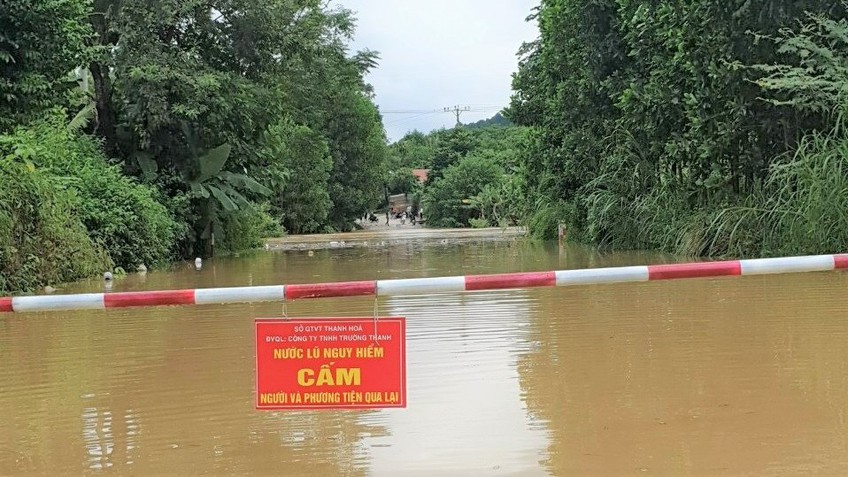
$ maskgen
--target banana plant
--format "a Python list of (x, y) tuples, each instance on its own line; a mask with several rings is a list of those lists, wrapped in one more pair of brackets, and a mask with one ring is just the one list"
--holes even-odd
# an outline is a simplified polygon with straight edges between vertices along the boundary
[(249, 192), (263, 196), (269, 196), (272, 191), (249, 176), (245, 173), (237, 173), (224, 170), (225, 165), (230, 156), (231, 150), (230, 144), (226, 143), (207, 151), (203, 155), (196, 157), (196, 175), (187, 181), (194, 196), (204, 199), (200, 212), (204, 222), (204, 229), (200, 238), (205, 240), (210, 239), (213, 246), (216, 235), (222, 238), (223, 232), (221, 221), (222, 213), (231, 213), (252, 207), (252, 203), (242, 194)]

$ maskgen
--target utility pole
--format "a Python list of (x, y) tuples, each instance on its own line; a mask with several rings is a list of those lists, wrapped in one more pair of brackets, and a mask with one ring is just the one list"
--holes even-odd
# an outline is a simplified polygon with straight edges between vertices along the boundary
[(467, 106), (463, 107), (457, 106), (447, 107), (443, 108), (443, 112), (453, 112), (456, 116), (456, 121), (457, 121), (456, 125), (457, 127), (461, 125), (460, 118), (460, 114), (463, 112), (467, 112), (471, 110), (471, 108)]

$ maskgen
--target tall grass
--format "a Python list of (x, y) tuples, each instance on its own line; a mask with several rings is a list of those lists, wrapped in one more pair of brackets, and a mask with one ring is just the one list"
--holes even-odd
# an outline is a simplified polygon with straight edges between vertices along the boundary
[(762, 189), (750, 195), (743, 205), (720, 210), (705, 224), (702, 235), (701, 251), (709, 255), (766, 256), (841, 252), (848, 250), (848, 159), (848, 138), (840, 134), (813, 133), (803, 138), (794, 154), (787, 160), (775, 163), (771, 168)]
[(557, 239), (558, 225), (563, 224), (568, 227), (568, 237), (573, 240), (581, 240), (583, 236), (584, 223), (580, 220), (576, 204), (557, 200), (542, 196), (537, 198), (527, 220), (527, 225), (532, 237), (541, 240)]
[[(615, 188), (611, 177), (600, 176), (594, 183), (596, 189), (583, 197), (586, 208), (586, 239), (601, 246), (614, 249), (659, 249), (690, 257), (758, 257), (848, 252), (848, 135), (843, 134), (844, 129), (836, 128), (830, 134), (812, 133), (803, 137), (794, 153), (773, 164), (764, 180), (745, 195), (736, 198), (736, 205), (719, 204), (727, 198), (708, 200), (692, 206), (690, 192), (684, 187), (671, 181), (660, 184), (643, 193), (624, 191)], [(555, 219), (574, 220), (574, 215), (558, 212), (561, 206), (544, 202), (530, 221), (531, 228), (555, 229)]]

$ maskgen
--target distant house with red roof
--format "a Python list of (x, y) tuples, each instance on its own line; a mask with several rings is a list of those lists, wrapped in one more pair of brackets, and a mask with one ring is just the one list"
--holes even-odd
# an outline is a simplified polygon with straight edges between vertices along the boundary
[(429, 169), (413, 169), (412, 171), (414, 176), (415, 175), (419, 182), (423, 183), (427, 182), (428, 178)]

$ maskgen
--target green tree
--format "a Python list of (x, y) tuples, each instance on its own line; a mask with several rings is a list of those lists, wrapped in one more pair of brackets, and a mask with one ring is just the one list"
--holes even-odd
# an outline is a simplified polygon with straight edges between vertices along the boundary
[[(761, 37), (785, 28), (796, 30), (805, 11), (817, 12), (832, 19), (845, 18), (845, 5), (827, 1), (776, 2), (724, 1), (715, 0), (636, 2), (621, 0), (543, 0), (532, 17), (539, 22), (540, 39), (522, 46), (519, 70), (513, 79), (514, 95), (506, 116), (512, 121), (535, 128), (522, 159), (522, 170), (530, 192), (527, 206), (548, 202), (551, 207), (532, 207), (540, 214), (566, 210), (573, 235), (622, 247), (653, 247), (674, 248), (679, 241), (679, 232), (696, 213), (739, 202), (758, 188), (775, 160), (795, 148), (804, 132), (828, 128), (827, 118), (820, 113), (781, 109), (760, 99), (762, 91), (756, 84), (764, 73), (740, 65), (773, 64), (784, 54)], [(531, 224), (556, 224), (557, 220), (531, 220)]]
[[(439, 227), (467, 226), (472, 218), (475, 224), (487, 223), (492, 225), (515, 224), (519, 222), (526, 207), (526, 174), (523, 170), (523, 153), (528, 144), (529, 128), (510, 125), (493, 124), (472, 129), (461, 128), (435, 131), (427, 135), (417, 132), (410, 133), (389, 147), (389, 170), (387, 174), (387, 184), (390, 192), (411, 194), (414, 210), (421, 199), (431, 205), (425, 207), (428, 225)], [(446, 171), (451, 170), (471, 157), (475, 160), (468, 164), (489, 164), (488, 171), (497, 170), (503, 179), (491, 182), (488, 175), (469, 176), (459, 189), (457, 183), (444, 182)], [(431, 168), (427, 183), (421, 185), (411, 174), (410, 165), (424, 165), (423, 158), (429, 158), (429, 163), (436, 171), (435, 176)], [(435, 217), (428, 207), (436, 206)], [(469, 172), (468, 165), (464, 165), (462, 170)], [(470, 184), (476, 181), (478, 187), (474, 188)]]
[(76, 86), (72, 77), (74, 69), (85, 64), (86, 42), (92, 33), (88, 23), (88, 3), (82, 0), (47, 0), (41, 1), (5, 0), (0, 3), (0, 130), (7, 130), (16, 124), (31, 120), (52, 107), (69, 105), (69, 93)]
[(428, 183), (431, 184), (438, 180), (442, 175), (444, 170), (457, 163), (462, 159), (471, 151), (476, 148), (475, 140), (473, 136), (463, 128), (459, 127), (441, 133), (438, 140), (438, 144), (434, 153), (432, 162), (432, 166), (428, 175)]
[(270, 131), (272, 139), (272, 153), (278, 157), (280, 165), (286, 169), (287, 176), (292, 178), (276, 190), (272, 201), (275, 211), (282, 218), (282, 222), (287, 231), (297, 234), (319, 232), (326, 222), (332, 203), (328, 190), (328, 183), (333, 163), (328, 146), (324, 137), (306, 126), (293, 124), (289, 122), (282, 122), (273, 126)]
[[(201, 2), (124, 0), (96, 2), (92, 22), (98, 34), (98, 56), (90, 67), (94, 78), (98, 115), (115, 113), (115, 130), (99, 121), (96, 129), (116, 155), (124, 158), (125, 171), (156, 183), (173, 201), (176, 215), (207, 235), (209, 220), (206, 198), (189, 197), (189, 184), (185, 178), (196, 175), (198, 152), (229, 144), (231, 151), (221, 173), (239, 174), (267, 182), (264, 186), (277, 189), (298, 187), (299, 176), (281, 177), (264, 171), (285, 172), (287, 166), (278, 164), (282, 157), (267, 153), (266, 132), (286, 117), (322, 136), (329, 146), (333, 164), (328, 188), (332, 191), (333, 212), (326, 220), (338, 229), (348, 229), (361, 211), (379, 197), (385, 150), (381, 121), (372, 102), (370, 86), (362, 80), (365, 72), (376, 64), (377, 54), (368, 50), (347, 56), (347, 44), (354, 30), (351, 13), (343, 9), (330, 9), (320, 0), (274, 0), (266, 2), (227, 0)], [(255, 187), (244, 196), (250, 202), (265, 200)], [(316, 223), (290, 224), (289, 228), (314, 229)], [(190, 254), (198, 238), (190, 238), (183, 248)], [(315, 214), (292, 214), (314, 222)]]
[(409, 168), (401, 168), (389, 171), (387, 183), (388, 192), (391, 194), (408, 194), (414, 192), (419, 183), (418, 179)]
[(505, 178), (505, 172), (500, 165), (484, 158), (471, 155), (444, 170), (443, 177), (428, 187), (424, 196), (424, 205), (428, 225), (438, 227), (464, 227), (469, 225), (469, 220), (480, 218), (482, 214), (481, 204), (474, 199), (488, 188), (499, 189)]
[(414, 169), (429, 169), (432, 165), (437, 139), (435, 135), (426, 135), (418, 131), (414, 131), (407, 134), (400, 140), (390, 146), (389, 151), (389, 160), (390, 168), (395, 169), (405, 168)]
[(371, 101), (358, 92), (350, 91), (339, 99), (337, 115), (328, 125), (327, 131), (333, 163), (329, 186), (333, 207), (330, 213), (329, 222), (336, 230), (350, 230), (354, 219), (361, 216), (363, 212), (379, 203), (383, 190), (383, 177), (387, 150), (384, 130), (376, 109)]
[(813, 131), (804, 135), (793, 152), (777, 159), (772, 163), (761, 191), (750, 195), (741, 205), (726, 207), (715, 213), (702, 233), (705, 239), (693, 242), (699, 247), (697, 253), (716, 255), (733, 255), (776, 256), (828, 253), (848, 247), (848, 174), (848, 137), (845, 127), (848, 97), (845, 93), (848, 79), (848, 18), (837, 19), (821, 14), (809, 14), (800, 29), (784, 28), (774, 37), (766, 38), (786, 56), (783, 63), (756, 65), (752, 68), (767, 74), (759, 81), (766, 101), (781, 108), (824, 115), (830, 125), (830, 130)]

